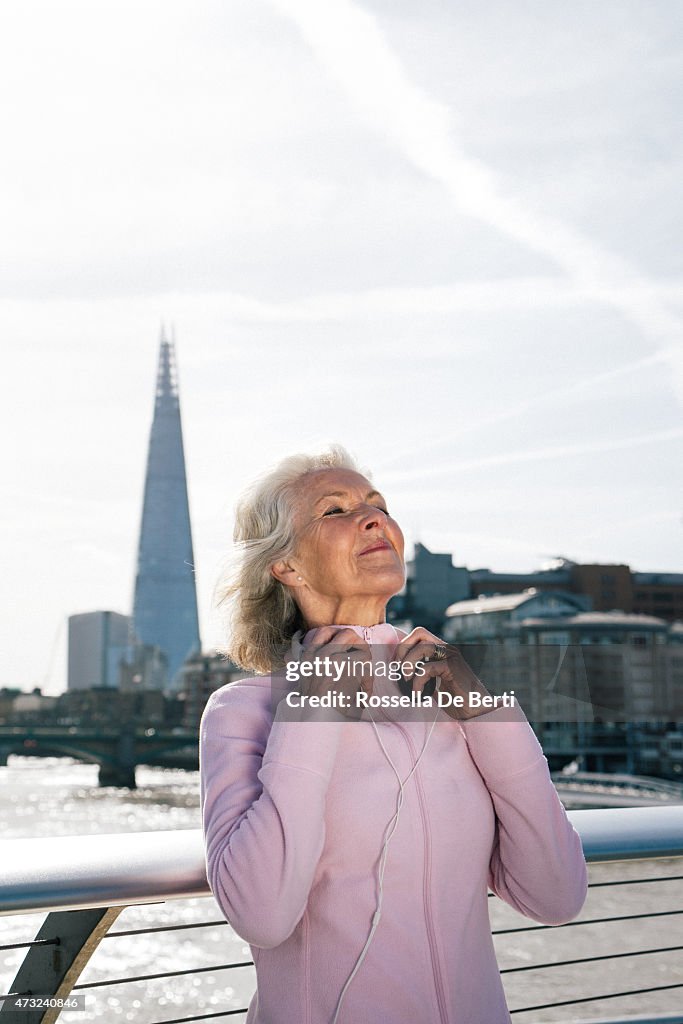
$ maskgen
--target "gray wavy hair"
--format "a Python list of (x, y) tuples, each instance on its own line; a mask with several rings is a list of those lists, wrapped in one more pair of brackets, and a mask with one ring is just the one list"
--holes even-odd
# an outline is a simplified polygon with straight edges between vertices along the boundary
[(299, 454), (290, 456), (259, 477), (244, 491), (237, 504), (234, 531), (235, 552), (230, 568), (218, 582), (215, 592), (216, 606), (225, 609), (228, 643), (220, 650), (241, 668), (265, 674), (282, 662), (283, 651), (288, 648), (295, 631), (306, 628), (302, 615), (288, 588), (272, 576), (271, 567), (277, 562), (293, 556), (296, 545), (295, 516), (297, 501), (297, 486), (305, 475), (320, 469), (349, 469), (369, 477), (343, 446), (334, 444), (318, 454)]

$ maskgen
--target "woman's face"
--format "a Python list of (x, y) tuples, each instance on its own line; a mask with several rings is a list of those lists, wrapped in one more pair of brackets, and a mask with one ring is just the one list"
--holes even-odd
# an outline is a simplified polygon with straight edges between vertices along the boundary
[(399, 526), (389, 514), (384, 498), (364, 476), (348, 469), (323, 469), (302, 477), (297, 496), (297, 549), (292, 561), (305, 582), (308, 591), (328, 599), (381, 598), (387, 600), (401, 589), (405, 583), (404, 539)]

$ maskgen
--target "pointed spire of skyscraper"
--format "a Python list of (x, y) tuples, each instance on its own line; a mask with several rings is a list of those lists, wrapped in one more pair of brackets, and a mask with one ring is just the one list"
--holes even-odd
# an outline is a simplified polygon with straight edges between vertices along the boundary
[(179, 396), (178, 391), (174, 341), (167, 340), (162, 323), (158, 363), (156, 393), (156, 406), (167, 406), (174, 405), (179, 409)]
[(168, 340), (162, 323), (161, 331), (153, 419), (149, 444), (135, 586), (133, 618), (134, 631), (139, 642), (159, 646), (168, 656), (170, 682), (188, 655), (200, 647), (193, 555), (174, 343)]

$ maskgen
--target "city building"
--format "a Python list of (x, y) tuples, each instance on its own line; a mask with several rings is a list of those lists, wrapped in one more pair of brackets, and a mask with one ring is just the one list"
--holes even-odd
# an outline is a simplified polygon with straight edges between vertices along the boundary
[(134, 593), (133, 625), (136, 643), (160, 648), (167, 658), (166, 689), (174, 689), (177, 675), (186, 658), (200, 650), (200, 641), (195, 580), (195, 572), (174, 344), (166, 338), (162, 329), (159, 355), (153, 419), (149, 441)]
[(633, 610), (645, 614), (654, 615), (672, 622), (677, 621), (683, 623), (683, 573), (659, 573), (633, 572), (632, 576), (633, 598)]
[(184, 697), (184, 710), (182, 725), (189, 730), (196, 731), (203, 711), (210, 695), (222, 686), (236, 679), (246, 677), (250, 674), (240, 669), (232, 662), (219, 653), (197, 654), (185, 663), (179, 683), (180, 695)]
[(472, 600), (462, 600), (454, 603), (446, 609), (445, 620), (442, 630), (442, 636), (448, 643), (478, 642), (484, 639), (502, 639), (523, 621), (534, 616), (544, 621), (558, 619), (586, 610), (587, 602), (580, 595), (558, 592), (545, 592), (530, 588), (520, 593), (504, 594), (489, 596), (481, 596)]
[[(580, 564), (565, 558), (557, 558), (546, 568), (530, 573), (499, 573), (486, 569), (469, 570), (470, 597), (518, 592), (532, 586), (539, 590), (561, 590), (584, 595), (590, 600), (590, 607), (597, 612), (617, 610), (655, 616), (672, 622), (683, 619), (683, 574), (635, 572), (626, 564)], [(460, 599), (454, 595), (454, 601)]]
[(168, 661), (166, 655), (158, 646), (138, 643), (130, 646), (120, 666), (119, 688), (124, 692), (144, 690), (163, 690), (168, 678)]
[(438, 633), (443, 624), (447, 608), (455, 602), (482, 597), (519, 594), (533, 587), (538, 592), (570, 593), (581, 596), (585, 610), (604, 611), (619, 610), (625, 612), (654, 616), (670, 622), (683, 621), (683, 574), (634, 572), (627, 564), (580, 564), (563, 557), (551, 558), (543, 567), (531, 572), (499, 572), (486, 568), (469, 569), (454, 565), (451, 554), (431, 552), (424, 544), (417, 542), (414, 556), (407, 564), (407, 577), (405, 589), (389, 602), (388, 619), (397, 624), (422, 625)]
[(4, 719), (3, 724), (21, 725), (42, 724), (51, 719), (54, 713), (59, 698), (55, 696), (42, 694), (41, 688), (35, 687), (31, 693), (21, 692), (13, 700), (11, 708)]
[(472, 598), (504, 594), (516, 594), (533, 587), (538, 591), (573, 591), (571, 576), (571, 563), (562, 557), (550, 561), (548, 566), (529, 573), (496, 572), (484, 567), (468, 571), (470, 592), (468, 596)]
[(106, 687), (93, 687), (85, 691), (67, 692), (58, 696), (56, 700), (55, 717), (60, 724), (81, 726), (85, 728), (116, 729), (122, 726), (146, 727), (163, 725), (167, 718), (166, 698), (161, 691), (124, 692)]
[(119, 687), (120, 665), (126, 654), (129, 642), (130, 617), (113, 611), (94, 611), (71, 615), (68, 620), (68, 664), (67, 687), (69, 691), (89, 689), (93, 687), (106, 687), (115, 688)]
[(4, 687), (0, 689), (0, 725), (10, 724), (12, 720), (15, 699), (24, 693), (19, 687)]
[(445, 610), (452, 602), (468, 598), (471, 592), (468, 569), (454, 566), (451, 554), (431, 552), (424, 544), (417, 542), (414, 547), (414, 557), (406, 562), (406, 583), (403, 591), (390, 600), (387, 610), (387, 619), (399, 626), (410, 628), (417, 624), (437, 632), (443, 621)]
[(494, 693), (514, 692), (538, 735), (552, 768), (560, 768), (576, 758), (587, 771), (614, 771), (679, 777), (683, 767), (683, 625), (634, 612), (582, 610), (580, 595), (544, 592), (532, 589), (521, 593), (492, 596), (454, 603), (447, 611), (442, 637), (457, 645), (473, 670)]

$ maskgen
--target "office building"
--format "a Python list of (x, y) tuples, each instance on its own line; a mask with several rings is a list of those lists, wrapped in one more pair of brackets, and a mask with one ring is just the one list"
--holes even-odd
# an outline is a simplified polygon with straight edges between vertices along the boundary
[(136, 642), (160, 649), (166, 655), (168, 676), (164, 689), (173, 689), (174, 680), (187, 657), (200, 650), (200, 644), (193, 551), (174, 345), (162, 332), (160, 347), (154, 409), (148, 452), (134, 594), (133, 624)]
[(94, 611), (68, 616), (68, 664), (67, 687), (69, 691), (90, 689), (94, 687), (119, 688), (120, 663), (125, 658), (129, 642), (130, 616), (111, 611)]

